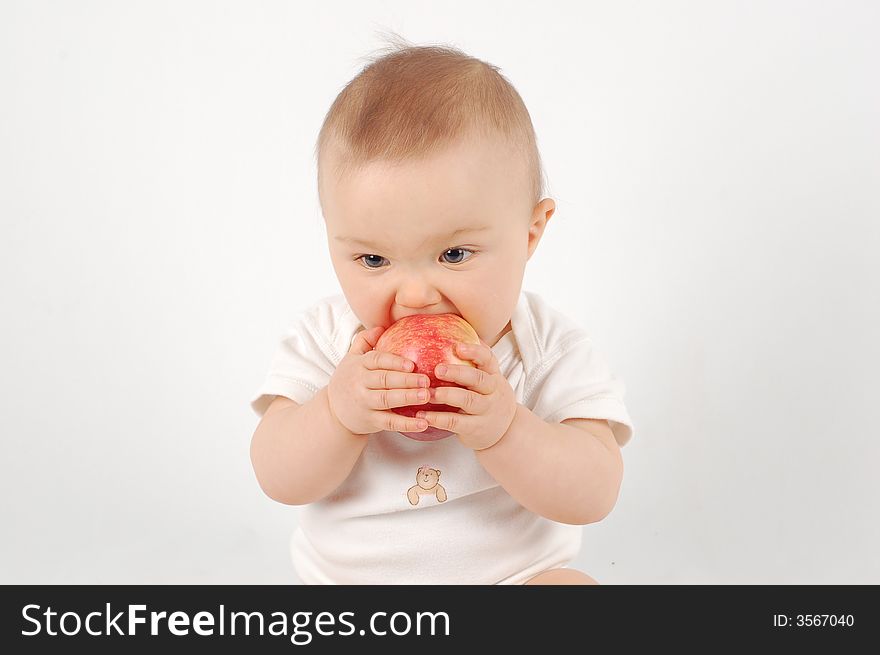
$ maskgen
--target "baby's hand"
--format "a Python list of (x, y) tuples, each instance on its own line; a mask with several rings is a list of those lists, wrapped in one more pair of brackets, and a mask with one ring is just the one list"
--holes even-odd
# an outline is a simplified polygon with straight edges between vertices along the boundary
[(369, 434), (383, 430), (401, 432), (422, 432), (428, 428), (427, 420), (401, 416), (389, 410), (392, 408), (426, 403), (429, 397), (428, 388), (430, 381), (428, 376), (414, 373), (414, 363), (408, 359), (391, 353), (372, 350), (385, 328), (377, 327), (357, 333), (350, 349), (333, 374), (328, 385), (328, 398), (331, 411), (343, 426), (355, 434)]
[[(481, 341), (481, 344), (457, 343), (456, 354), (459, 358), (472, 361), (474, 366), (438, 364), (435, 374), (438, 379), (447, 380), (462, 386), (445, 386), (432, 389), (430, 402), (461, 408), (462, 412), (418, 412), (415, 416), (426, 419), (431, 426), (456, 433), (463, 444), (475, 450), (482, 450), (495, 444), (507, 432), (516, 414), (517, 404), (514, 391), (507, 380), (501, 373), (497, 359), (490, 347)], [(448, 370), (444, 373), (439, 372), (441, 366)]]

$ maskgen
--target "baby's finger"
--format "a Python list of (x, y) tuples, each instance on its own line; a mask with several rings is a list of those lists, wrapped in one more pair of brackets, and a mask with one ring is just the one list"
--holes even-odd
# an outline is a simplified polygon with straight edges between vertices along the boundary
[(427, 403), (429, 398), (429, 393), (428, 389), (378, 389), (367, 392), (367, 405), (370, 409), (379, 410), (383, 410), (407, 406), (423, 404)]
[(383, 369), (390, 370), (396, 370), (410, 372), (414, 370), (415, 366), (411, 360), (395, 354), (387, 352), (373, 350), (364, 360), (366, 368), (373, 370)]
[(378, 417), (378, 424), (382, 429), (392, 432), (421, 432), (427, 429), (429, 426), (427, 421), (423, 419), (412, 418), (404, 416), (389, 411), (387, 412), (379, 412), (382, 416)]
[(430, 378), (426, 375), (411, 373), (407, 373), (384, 369), (379, 370), (369, 370), (366, 376), (365, 383), (366, 387), (370, 389), (393, 389), (416, 388), (428, 388), (430, 385)]
[(487, 395), (493, 393), (498, 385), (495, 376), (489, 374), (482, 369), (471, 366), (438, 364), (435, 368), (435, 374), (438, 379), (455, 383), (482, 394)]
[(479, 368), (491, 374), (501, 372), (496, 358), (491, 349), (484, 343), (479, 344), (463, 343), (459, 342), (456, 346), (456, 353), (460, 358), (471, 361)]
[(447, 412), (419, 411), (416, 416), (425, 420), (432, 426), (455, 433), (459, 433), (463, 432), (468, 433), (473, 432), (475, 426), (473, 417), (463, 414), (455, 412)]
[(429, 396), (431, 403), (446, 405), (459, 408), (466, 414), (481, 414), (485, 412), (487, 408), (488, 399), (485, 395), (466, 389), (459, 387), (449, 387), (445, 386), (432, 389)]

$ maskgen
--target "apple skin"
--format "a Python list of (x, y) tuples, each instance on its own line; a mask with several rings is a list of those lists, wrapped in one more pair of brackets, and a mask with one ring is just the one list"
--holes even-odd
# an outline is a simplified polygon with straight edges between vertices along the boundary
[[(481, 341), (473, 327), (461, 317), (453, 313), (428, 315), (424, 314), (407, 316), (397, 321), (382, 333), (374, 350), (389, 352), (402, 356), (413, 361), (415, 365), (413, 372), (429, 376), (431, 388), (447, 386), (462, 386), (450, 381), (436, 379), (435, 367), (439, 364), (474, 366), (472, 362), (458, 358), (455, 353), (455, 343), (460, 342), (480, 345)], [(418, 411), (460, 412), (460, 408), (443, 404), (428, 403), (392, 408), (394, 413), (413, 418)], [(452, 436), (453, 432), (430, 426), (423, 432), (400, 432), (405, 436), (418, 441), (434, 441)]]

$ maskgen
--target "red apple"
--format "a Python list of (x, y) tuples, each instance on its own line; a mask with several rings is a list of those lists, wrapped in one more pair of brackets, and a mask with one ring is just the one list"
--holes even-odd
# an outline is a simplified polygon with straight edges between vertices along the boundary
[[(447, 386), (462, 386), (450, 381), (436, 379), (435, 367), (439, 364), (475, 366), (472, 362), (458, 358), (455, 353), (455, 344), (459, 342), (481, 344), (480, 340), (474, 328), (460, 316), (448, 313), (431, 315), (412, 315), (398, 320), (382, 333), (374, 350), (389, 352), (402, 356), (413, 361), (415, 365), (413, 372), (428, 375), (431, 388)], [(461, 412), (456, 406), (428, 403), (392, 408), (394, 413), (413, 418), (418, 411)], [(420, 441), (433, 441), (452, 436), (452, 432), (431, 426), (422, 432), (400, 432), (405, 436)]]

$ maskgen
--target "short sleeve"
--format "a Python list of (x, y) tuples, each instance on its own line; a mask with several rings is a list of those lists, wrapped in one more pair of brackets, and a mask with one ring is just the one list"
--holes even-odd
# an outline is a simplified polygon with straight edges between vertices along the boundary
[(275, 396), (284, 396), (300, 404), (308, 403), (321, 388), (328, 384), (338, 362), (338, 356), (327, 337), (329, 333), (329, 326), (320, 325), (320, 317), (312, 313), (302, 313), (295, 319), (282, 338), (275, 352), (265, 380), (250, 402), (251, 408), (261, 418)]
[(560, 422), (569, 418), (607, 419), (619, 446), (623, 446), (631, 439), (633, 431), (632, 421), (624, 404), (625, 383), (611, 372), (604, 356), (594, 348), (590, 338), (586, 335), (570, 340), (552, 353), (537, 371), (526, 392), (527, 404), (536, 415), (549, 422)]

